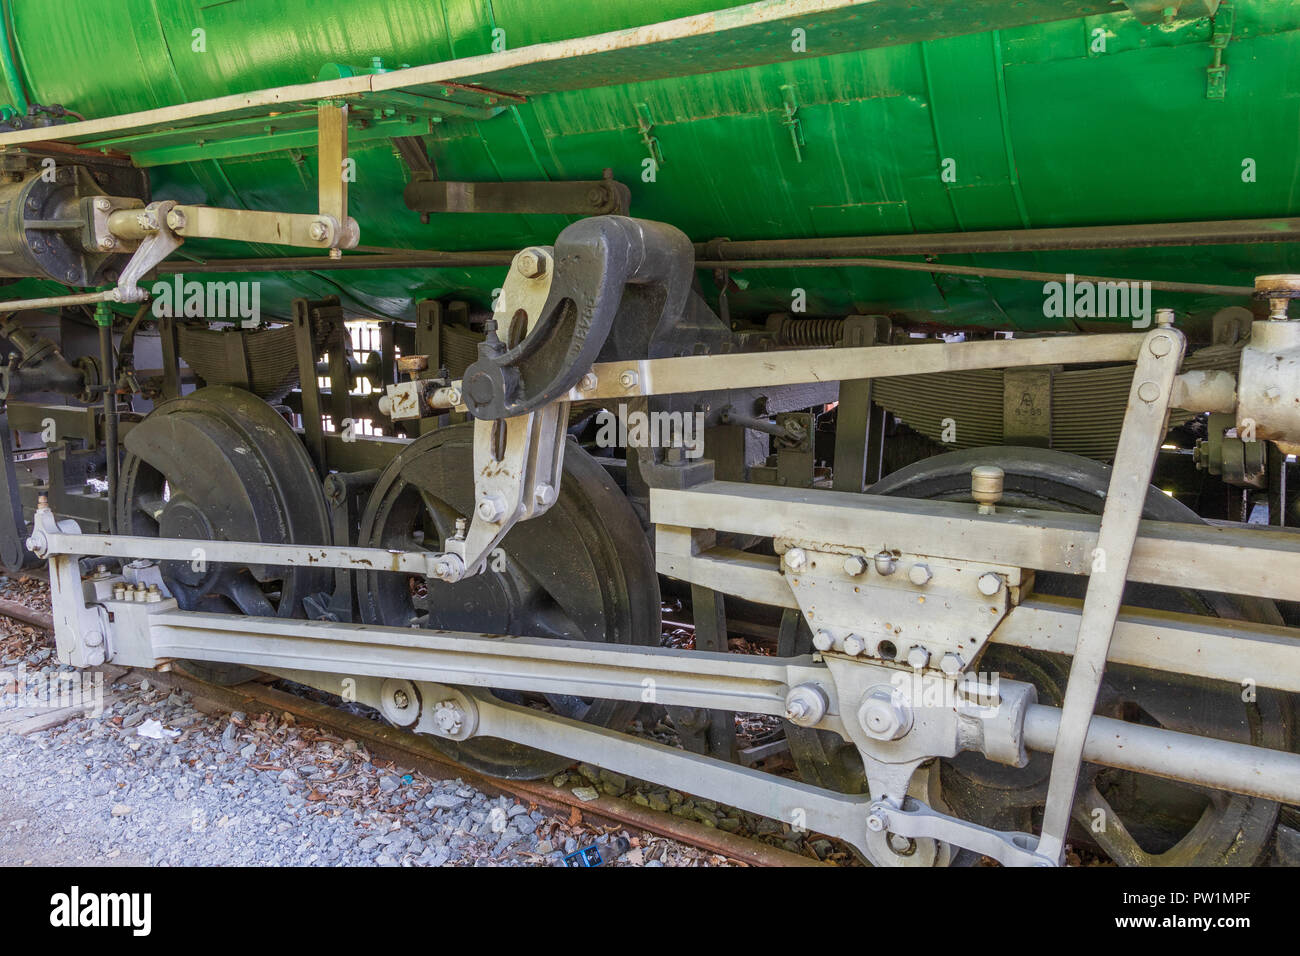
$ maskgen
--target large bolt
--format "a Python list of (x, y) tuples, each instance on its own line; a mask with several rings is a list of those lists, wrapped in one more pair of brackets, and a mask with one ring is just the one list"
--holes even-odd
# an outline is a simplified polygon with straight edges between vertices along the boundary
[(636, 371), (628, 369), (620, 373), (619, 380), (620, 386), (625, 389), (632, 389), (639, 383), (639, 376)]
[(796, 547), (792, 547), (785, 552), (784, 559), (785, 565), (790, 571), (799, 572), (803, 570), (807, 564), (807, 554), (803, 549)]
[(579, 391), (586, 392), (594, 391), (598, 383), (598, 378), (594, 373), (588, 372), (581, 379), (578, 384)]
[(440, 733), (446, 736), (453, 737), (459, 734), (463, 728), (465, 715), (455, 700), (445, 700), (435, 705), (433, 716), (434, 722)]
[(866, 642), (863, 638), (856, 634), (850, 634), (843, 640), (843, 649), (846, 654), (850, 656), (858, 656), (864, 653), (866, 649)]
[(791, 689), (786, 698), (786, 717), (796, 725), (805, 727), (817, 724), (825, 715), (829, 705), (825, 692), (816, 683), (804, 683)]
[(908, 575), (910, 582), (918, 587), (923, 586), (929, 583), (933, 576), (932, 572), (928, 565), (924, 563), (916, 563), (909, 568)]
[(897, 567), (897, 559), (894, 554), (886, 550), (882, 550), (874, 556), (874, 563), (876, 570), (880, 575), (885, 576), (892, 575), (895, 571)]
[(182, 231), (186, 226), (187, 222), (185, 214), (179, 210), (173, 209), (166, 214), (166, 221), (169, 228), (174, 231)]
[(506, 512), (506, 502), (500, 495), (484, 495), (478, 502), (476, 510), (477, 515), (484, 520), (491, 523), (498, 523)]
[(820, 629), (814, 634), (813, 641), (813, 647), (819, 651), (827, 651), (831, 649), (834, 643), (833, 636), (830, 632), (824, 629)]
[(1170, 352), (1173, 346), (1173, 340), (1167, 335), (1158, 335), (1153, 337), (1149, 340), (1148, 347), (1152, 354), (1157, 357), (1163, 357)]
[(311, 223), (309, 227), (309, 237), (314, 241), (324, 241), (328, 235), (328, 226), (324, 221), (316, 220)]
[(868, 563), (864, 557), (856, 555), (846, 557), (843, 566), (845, 573), (854, 577), (859, 576), (865, 572), (868, 567)]
[(918, 645), (911, 648), (907, 654), (907, 661), (910, 666), (917, 670), (924, 669), (929, 662), (930, 654), (926, 648)]
[(944, 655), (940, 662), (940, 669), (949, 676), (955, 676), (964, 670), (965, 664), (961, 657), (955, 653), (949, 652)]
[(885, 741), (899, 739), (909, 731), (912, 721), (910, 708), (905, 700), (890, 687), (882, 685), (869, 690), (863, 699), (858, 712), (859, 721), (865, 733), (875, 739)]
[(997, 466), (977, 466), (971, 470), (971, 496), (979, 505), (979, 514), (995, 514), (995, 507), (1003, 495), (1005, 472)]
[(986, 572), (979, 577), (977, 581), (978, 590), (985, 596), (991, 597), (997, 594), (1001, 589), (1003, 584), (1003, 580), (1002, 576), (993, 572)]
[(555, 491), (549, 484), (543, 483), (539, 483), (535, 488), (534, 495), (535, 501), (538, 506), (545, 507), (550, 505), (555, 499)]
[(539, 250), (532, 247), (521, 252), (516, 258), (515, 263), (516, 271), (525, 278), (532, 279), (539, 278), (545, 275), (547, 270), (547, 262), (545, 254)]

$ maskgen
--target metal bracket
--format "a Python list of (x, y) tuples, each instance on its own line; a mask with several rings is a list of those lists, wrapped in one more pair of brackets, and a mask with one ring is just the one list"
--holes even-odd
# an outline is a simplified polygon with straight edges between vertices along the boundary
[(1233, 5), (1225, 0), (1214, 15), (1212, 21), (1211, 43), (1214, 53), (1213, 63), (1207, 68), (1207, 99), (1222, 100), (1226, 97), (1227, 66), (1223, 62), (1223, 54), (1232, 37), (1235, 15)]
[(649, 157), (654, 163), (656, 168), (663, 166), (665, 162), (661, 147), (657, 136), (653, 135), (655, 125), (648, 103), (638, 103), (635, 108), (637, 116), (638, 126), (642, 141), (648, 151)]
[(803, 150), (806, 145), (802, 129), (802, 122), (798, 116), (799, 106), (794, 86), (788, 84), (780, 86), (783, 98), (783, 114), (782, 124), (788, 129), (797, 162), (803, 163)]

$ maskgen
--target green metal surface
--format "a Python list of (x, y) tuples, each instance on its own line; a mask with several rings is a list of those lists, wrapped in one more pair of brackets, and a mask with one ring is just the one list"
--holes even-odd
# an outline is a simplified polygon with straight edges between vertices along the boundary
[[(613, 69), (585, 88), (546, 92), (545, 77), (496, 76), (492, 88), (528, 97), (493, 118), (391, 116), (394, 129), (420, 128), (442, 178), (467, 180), (596, 179), (606, 167), (632, 188), (632, 214), (676, 224), (696, 240), (845, 235), (1293, 216), (1299, 214), (1300, 2), (1235, 0), (1230, 41), (1221, 46), (1222, 98), (1214, 98), (1212, 20), (1201, 18), (1146, 25), (1125, 11), (879, 48), (872, 2), (820, 47), (816, 28), (787, 63), (676, 78), (619, 82), (632, 74)], [(552, 7), (522, 0), (100, 0), (9, 0), (16, 65), (28, 99), (100, 117), (317, 79), (325, 65), (420, 64), (492, 53), (494, 40), (511, 49), (705, 12), (702, 0), (577, 0)], [(952, 325), (1034, 329), (1091, 328), (1105, 323), (1044, 318), (1041, 286), (1008, 280), (823, 269), (750, 271), (729, 298), (733, 312), (787, 310), (793, 289), (806, 289), (810, 313), (883, 312)], [(351, 139), (358, 172), (349, 197), (366, 246), (492, 250), (548, 241), (570, 220), (553, 216), (434, 216), (426, 226), (400, 201), (407, 174), (387, 140), (354, 128)], [(217, 142), (207, 151), (182, 138), (150, 160), (187, 160), (151, 169), (156, 198), (258, 209), (314, 210), (316, 160), (307, 135), (265, 155), (237, 156)], [(1256, 273), (1300, 271), (1300, 247), (1282, 245), (944, 257), (944, 262), (1247, 286)], [(413, 299), (458, 292), (485, 303), (503, 276), (498, 268), (266, 276), (263, 307), (285, 315), (290, 296), (340, 293), (355, 309), (413, 317)], [(934, 32), (976, 30), (1009, 1), (941, 5), (952, 19)], [(1157, 295), (1156, 301), (1202, 317), (1234, 300)], [(282, 254), (282, 250), (187, 242), (187, 255)], [(642, 179), (652, 147), (662, 159), (653, 182)], [(195, 52), (195, 29), (203, 30), (205, 52)], [(878, 49), (827, 53), (857, 44)]]

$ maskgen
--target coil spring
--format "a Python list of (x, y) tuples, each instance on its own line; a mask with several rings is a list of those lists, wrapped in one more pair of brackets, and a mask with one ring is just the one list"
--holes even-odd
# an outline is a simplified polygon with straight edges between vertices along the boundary
[(776, 330), (776, 336), (779, 344), (801, 346), (834, 346), (842, 339), (844, 322), (844, 318), (795, 318), (785, 315), (780, 321)]

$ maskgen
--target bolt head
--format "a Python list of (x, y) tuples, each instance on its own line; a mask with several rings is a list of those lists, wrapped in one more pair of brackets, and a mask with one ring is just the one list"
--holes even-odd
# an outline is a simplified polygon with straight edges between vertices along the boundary
[(955, 676), (964, 670), (965, 663), (960, 656), (955, 653), (949, 652), (944, 655), (940, 662), (940, 669), (946, 674), (950, 676)]
[(979, 577), (977, 581), (977, 586), (980, 593), (986, 596), (991, 597), (997, 594), (1002, 588), (1003, 584), (1003, 580), (1002, 576), (993, 572), (986, 572)]
[(866, 641), (858, 635), (854, 634), (850, 634), (843, 641), (843, 651), (850, 656), (858, 656), (862, 654), (866, 651)]
[(309, 228), (309, 236), (314, 241), (322, 241), (328, 236), (328, 227), (323, 221), (313, 221)]
[(634, 370), (625, 370), (620, 374), (619, 381), (622, 388), (629, 389), (635, 388), (639, 381), (639, 376)]
[(858, 712), (859, 721), (865, 733), (872, 738), (883, 741), (895, 740), (905, 735), (910, 729), (912, 720), (910, 708), (904, 699), (891, 688), (887, 686), (879, 686), (868, 691), (864, 697)]
[(530, 248), (520, 253), (515, 260), (516, 271), (525, 278), (532, 279), (539, 278), (545, 275), (547, 270), (547, 262), (545, 254), (541, 250)]
[(834, 643), (832, 634), (824, 629), (820, 629), (814, 634), (813, 641), (814, 648), (820, 651), (827, 651), (831, 649)]
[(534, 495), (536, 503), (540, 506), (549, 506), (555, 499), (555, 491), (549, 484), (541, 483), (536, 486)]
[(916, 669), (922, 669), (926, 667), (930, 659), (930, 653), (926, 648), (919, 646), (914, 646), (908, 651), (907, 658), (908, 665)]
[(878, 814), (873, 813), (868, 816), (866, 822), (867, 829), (873, 832), (880, 832), (884, 830), (885, 823), (883, 818)]
[(843, 566), (845, 573), (854, 577), (859, 576), (867, 570), (868, 566), (867, 560), (863, 556), (854, 555), (845, 559)]
[(454, 700), (448, 700), (437, 703), (433, 715), (435, 724), (442, 733), (448, 736), (453, 736), (459, 733), (463, 726), (463, 713)]
[(108, 199), (104, 197), (99, 197), (94, 200), (94, 205), (95, 209), (102, 212), (110, 211), (111, 205)]
[(804, 683), (791, 689), (786, 698), (786, 717), (798, 726), (812, 726), (819, 722), (826, 714), (829, 704), (826, 694), (821, 687), (813, 683)]
[(807, 554), (803, 549), (795, 547), (789, 549), (785, 552), (784, 559), (785, 564), (788, 569), (795, 572), (801, 572), (807, 565)]
[(595, 390), (599, 381), (594, 373), (588, 372), (581, 379), (578, 386), (580, 391), (587, 392)]
[(933, 573), (927, 564), (921, 563), (916, 563), (909, 568), (908, 575), (910, 582), (918, 587), (926, 585), (933, 578)]
[(506, 510), (506, 505), (504, 499), (497, 495), (486, 495), (478, 501), (476, 508), (477, 515), (485, 521), (495, 523), (501, 520)]

